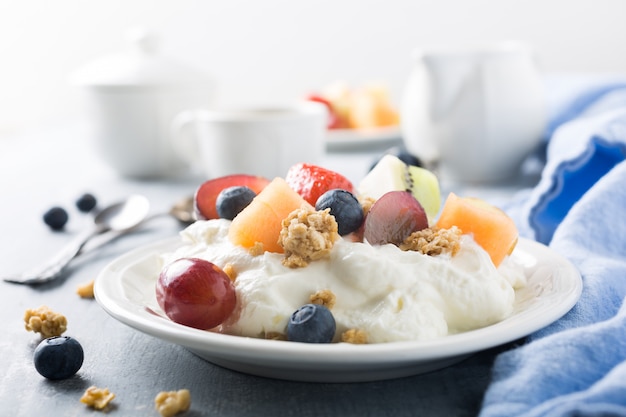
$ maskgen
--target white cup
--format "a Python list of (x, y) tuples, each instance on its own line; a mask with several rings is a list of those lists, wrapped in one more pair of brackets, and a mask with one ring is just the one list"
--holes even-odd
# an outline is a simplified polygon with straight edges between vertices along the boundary
[(522, 42), (499, 42), (480, 45), (423, 48), (416, 51), (414, 67), (407, 83), (402, 111), (402, 124), (403, 138), (408, 149), (426, 161), (440, 164), (441, 176), (452, 181), (488, 183), (507, 181), (519, 173), (521, 163), (541, 142), (546, 120), (543, 86), (530, 46)]
[(263, 176), (269, 179), (279, 176), (284, 177), (291, 166), (300, 162), (319, 163), (324, 153), (328, 113), (323, 105), (313, 102), (303, 102), (288, 106), (227, 109), (206, 109), (185, 111), (176, 116), (172, 125), (172, 138), (174, 147), (180, 155), (209, 178), (213, 178), (233, 174), (247, 174)]

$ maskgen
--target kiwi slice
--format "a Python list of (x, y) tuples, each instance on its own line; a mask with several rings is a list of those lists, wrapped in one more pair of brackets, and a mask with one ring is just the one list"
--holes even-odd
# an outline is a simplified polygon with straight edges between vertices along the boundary
[(357, 188), (359, 193), (362, 197), (368, 197), (376, 200), (386, 193), (392, 191), (410, 191), (424, 209), (429, 219), (434, 219), (441, 207), (441, 198), (439, 184), (437, 177), (427, 169), (415, 166), (408, 165), (394, 155), (385, 155), (380, 160), (364, 178), (359, 184)]

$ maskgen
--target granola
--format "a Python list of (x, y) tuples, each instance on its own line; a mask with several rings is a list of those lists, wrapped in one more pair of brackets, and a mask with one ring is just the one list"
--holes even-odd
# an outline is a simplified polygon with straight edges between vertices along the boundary
[(164, 417), (171, 417), (182, 412), (186, 411), (190, 408), (191, 400), (189, 389), (182, 389), (177, 391), (159, 392), (155, 398), (155, 406), (158, 412)]
[(427, 228), (413, 233), (405, 239), (399, 248), (405, 251), (411, 250), (420, 252), (426, 255), (434, 256), (448, 253), (454, 256), (460, 248), (460, 243), (461, 231), (455, 225), (449, 229), (437, 228)]
[(115, 398), (115, 394), (110, 392), (108, 388), (99, 388), (95, 386), (92, 386), (88, 388), (80, 399), (80, 401), (88, 406), (93, 408), (97, 410), (102, 410), (106, 408), (111, 401)]
[(25, 326), (26, 330), (40, 333), (42, 337), (47, 338), (55, 336), (60, 336), (67, 330), (67, 321), (66, 317), (53, 311), (48, 306), (41, 306), (36, 309), (27, 309), (24, 316)]
[(285, 257), (282, 264), (291, 268), (295, 268), (304, 267), (313, 261), (328, 257), (334, 244), (340, 237), (338, 233), (338, 226), (334, 217), (330, 213), (330, 209), (320, 211), (316, 211), (305, 208), (301, 208), (292, 212), (282, 223), (282, 229), (280, 233), (279, 242), (285, 250)]

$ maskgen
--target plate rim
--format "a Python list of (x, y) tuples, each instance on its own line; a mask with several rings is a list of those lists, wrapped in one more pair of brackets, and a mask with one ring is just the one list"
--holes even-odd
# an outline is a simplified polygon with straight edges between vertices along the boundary
[(400, 125), (362, 129), (328, 129), (326, 135), (326, 146), (330, 149), (339, 149), (358, 148), (370, 145), (389, 143), (393, 143), (402, 139), (402, 131)]
[[(261, 339), (229, 335), (195, 329), (175, 323), (148, 311), (136, 312), (137, 307), (128, 298), (124, 301), (122, 285), (124, 278), (124, 271), (148, 256), (172, 250), (184, 244), (179, 236), (159, 240), (134, 249), (114, 259), (102, 269), (95, 280), (94, 291), (97, 302), (112, 317), (130, 327), (157, 338), (178, 344), (194, 352), (210, 350), (219, 365), (219, 359), (225, 357), (232, 360), (242, 355), (253, 355), (258, 359), (270, 360), (280, 357), (286, 365), (319, 363), (321, 355), (326, 366), (350, 366), (410, 363), (434, 361), (471, 354), (522, 338), (548, 325), (562, 317), (576, 304), (582, 292), (582, 276), (571, 262), (543, 244), (521, 237), (518, 243), (520, 250), (539, 254), (555, 263), (569, 283), (568, 289), (560, 303), (535, 310), (531, 309), (522, 311), (534, 319), (515, 324), (516, 314), (495, 324), (478, 329), (424, 341), (407, 341), (360, 345), (337, 343), (321, 345)], [(508, 325), (512, 320), (514, 325)]]

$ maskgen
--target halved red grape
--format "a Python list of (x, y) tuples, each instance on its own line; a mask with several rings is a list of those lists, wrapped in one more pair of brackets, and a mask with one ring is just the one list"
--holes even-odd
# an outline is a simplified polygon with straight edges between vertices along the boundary
[(181, 258), (167, 265), (161, 272), (156, 284), (156, 297), (159, 305), (170, 319), (177, 323), (200, 329), (210, 329), (216, 327), (229, 317), (235, 309), (236, 301), (235, 289), (228, 275), (220, 268), (211, 262), (197, 258)]
[(392, 191), (383, 195), (373, 204), (368, 213), (365, 220), (364, 233), (364, 237), (371, 245), (380, 245), (390, 243), (397, 245), (401, 244), (405, 238), (414, 232), (428, 227), (428, 220), (425, 212), (422, 206), (413, 196), (410, 192), (404, 191)]

